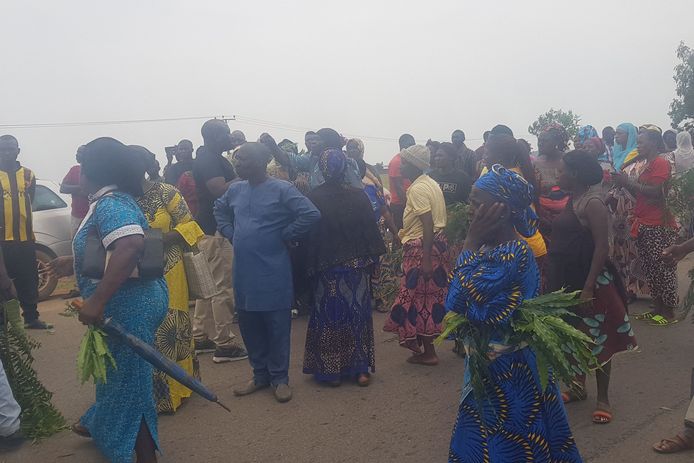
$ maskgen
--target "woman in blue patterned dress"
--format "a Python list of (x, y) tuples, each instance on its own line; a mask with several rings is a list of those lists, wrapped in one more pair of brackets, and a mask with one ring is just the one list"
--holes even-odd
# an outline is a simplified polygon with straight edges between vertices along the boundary
[[(475, 183), (470, 198), (475, 214), (452, 277), (446, 304), (447, 310), (463, 314), (480, 333), (488, 333), (489, 376), (483, 378), (484, 394), (473, 394), (469, 368), (466, 364), (464, 389), (450, 447), (449, 462), (483, 463), (562, 462), (576, 463), (582, 461), (571, 433), (557, 384), (551, 377), (546, 389), (542, 390), (534, 352), (526, 346), (509, 344), (508, 340), (512, 332), (511, 321), (514, 312), (525, 299), (536, 297), (539, 285), (539, 272), (532, 252), (524, 240), (519, 239), (517, 232), (530, 237), (536, 230), (537, 217), (530, 207), (533, 189), (523, 178), (499, 165), (495, 166)], [(464, 339), (466, 350), (479, 343), (479, 339)]]
[(319, 165), (325, 183), (308, 193), (308, 197), (320, 211), (321, 218), (317, 226), (313, 229), (308, 242), (308, 273), (314, 280), (314, 302), (307, 331), (303, 372), (314, 375), (316, 380), (338, 386), (343, 379), (356, 379), (360, 386), (367, 386), (375, 368), (371, 276), (380, 255), (385, 253), (385, 246), (373, 216), (373, 210), (369, 200), (362, 190), (353, 188), (345, 183), (344, 174), (347, 167), (346, 158), (340, 149), (328, 149), (320, 156)]
[[(100, 137), (86, 145), (82, 165), (82, 184), (84, 191), (90, 194), (90, 209), (74, 239), (74, 268), (80, 290), (85, 300), (79, 315), (79, 320), (88, 325), (97, 324), (105, 318), (112, 318), (124, 326), (126, 330), (152, 345), (155, 332), (167, 313), (168, 293), (164, 279), (129, 279), (144, 248), (143, 231), (148, 228), (147, 221), (133, 197), (142, 194), (141, 180), (144, 169), (135, 152), (114, 139)], [(118, 368), (107, 367), (107, 383), (96, 385), (96, 402), (72, 428), (74, 432), (84, 437), (91, 437), (110, 462), (131, 463), (135, 452), (138, 463), (156, 462), (157, 439), (157, 417), (153, 395), (152, 366), (123, 344), (110, 338), (105, 338)], [(82, 275), (87, 237), (92, 232), (97, 233), (105, 248), (112, 253), (102, 280), (93, 280)], [(72, 259), (55, 261), (52, 266), (54, 271), (60, 275), (65, 275)]]

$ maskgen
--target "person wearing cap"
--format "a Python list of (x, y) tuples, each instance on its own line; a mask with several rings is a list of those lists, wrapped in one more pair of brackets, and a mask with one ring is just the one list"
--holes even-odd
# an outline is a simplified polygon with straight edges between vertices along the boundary
[(437, 182), (424, 173), (430, 169), (430, 151), (425, 146), (414, 145), (401, 151), (401, 175), (412, 182), (406, 193), (406, 201), (403, 219), (403, 227), (398, 234), (403, 245), (403, 273), (398, 294), (383, 330), (398, 333), (400, 345), (411, 350), (415, 354), (407, 360), (411, 363), (432, 366), (439, 364), (433, 342), (441, 332), (441, 323), (445, 314), (444, 302), (447, 294), (450, 261), (447, 241), (443, 231), (446, 225), (446, 208), (444, 196)]

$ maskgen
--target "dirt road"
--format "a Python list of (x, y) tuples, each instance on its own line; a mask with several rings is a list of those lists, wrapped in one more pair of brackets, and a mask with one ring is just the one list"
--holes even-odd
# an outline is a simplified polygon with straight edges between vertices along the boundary
[[(291, 375), (295, 398), (288, 404), (277, 404), (268, 390), (242, 399), (231, 394), (231, 386), (248, 380), (250, 372), (246, 362), (214, 365), (209, 354), (201, 357), (202, 378), (232, 410), (230, 414), (198, 397), (191, 398), (175, 416), (161, 416), (159, 427), (164, 463), (225, 461), (237, 463), (256, 462), (446, 462), (450, 434), (456, 414), (464, 363), (446, 347), (441, 353), (441, 364), (434, 368), (405, 364), (406, 353), (391, 336), (380, 331), (385, 315), (375, 314), (377, 370), (371, 387), (364, 389), (348, 383), (337, 389), (321, 387), (301, 373), (306, 319), (297, 320), (293, 325)], [(589, 384), (590, 398), (586, 402), (568, 405), (572, 428), (585, 461), (599, 463), (689, 462), (694, 460), (694, 453), (676, 456), (658, 456), (650, 450), (651, 443), (679, 431), (689, 399), (694, 347), (694, 327), (688, 321), (669, 328), (653, 327), (634, 321), (640, 351), (616, 357), (613, 368), (612, 399), (616, 421), (606, 426), (593, 425), (590, 421), (594, 397), (594, 383)], [(55, 392), (54, 401), (70, 422), (77, 420), (93, 399), (93, 386), (80, 386), (76, 376), (75, 358), (84, 329), (75, 319), (59, 316), (65, 302), (55, 298), (39, 307), (45, 320), (56, 325), (55, 334), (41, 333), (34, 335), (44, 344), (37, 352), (37, 369), (45, 385)], [(36, 445), (26, 445), (18, 452), (0, 456), (0, 462), (105, 462), (90, 441), (77, 437), (66, 431)], [(682, 290), (687, 288), (686, 270), (694, 265), (694, 259), (680, 264)], [(646, 310), (647, 301), (641, 301), (630, 308), (635, 312)]]

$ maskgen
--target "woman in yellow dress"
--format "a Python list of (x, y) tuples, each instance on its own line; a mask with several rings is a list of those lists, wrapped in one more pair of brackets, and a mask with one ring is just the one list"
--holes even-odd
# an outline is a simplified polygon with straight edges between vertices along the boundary
[[(168, 358), (176, 362), (188, 373), (199, 379), (199, 368), (195, 354), (190, 315), (188, 287), (183, 261), (183, 253), (185, 248), (195, 245), (204, 234), (192, 217), (185, 201), (177, 189), (171, 185), (143, 179), (143, 195), (136, 199), (151, 228), (161, 230), (163, 234), (166, 261), (164, 271), (169, 293), (169, 312), (155, 334), (155, 347)], [(158, 413), (174, 413), (181, 404), (182, 400), (192, 395), (189, 389), (158, 370), (154, 370), (154, 395)], [(144, 148), (139, 147), (149, 171), (156, 166), (152, 162), (154, 155)]]

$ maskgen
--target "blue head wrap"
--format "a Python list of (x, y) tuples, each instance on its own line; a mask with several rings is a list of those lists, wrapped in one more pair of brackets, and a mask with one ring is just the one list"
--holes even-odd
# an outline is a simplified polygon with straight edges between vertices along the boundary
[(475, 182), (475, 187), (490, 194), (495, 198), (509, 206), (512, 222), (517, 232), (526, 237), (530, 237), (537, 232), (538, 217), (530, 206), (534, 197), (533, 187), (521, 176), (496, 163), (490, 171)]
[(319, 168), (326, 182), (343, 182), (347, 163), (346, 157), (341, 149), (329, 148), (322, 153), (319, 159)]
[(596, 130), (593, 126), (589, 125), (585, 125), (580, 128), (577, 135), (580, 144), (585, 143), (588, 139), (599, 136)]
[(613, 162), (614, 168), (618, 171), (620, 170), (626, 158), (637, 146), (637, 140), (638, 134), (637, 129), (632, 123), (622, 123), (616, 129), (624, 131), (628, 134), (627, 146), (623, 148), (620, 144), (615, 142), (613, 150)]

